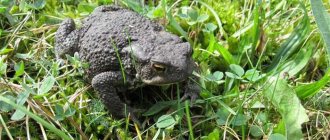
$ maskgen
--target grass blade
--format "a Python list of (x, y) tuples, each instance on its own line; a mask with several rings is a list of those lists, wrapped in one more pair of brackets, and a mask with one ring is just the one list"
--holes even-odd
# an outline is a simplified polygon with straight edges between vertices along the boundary
[(185, 110), (188, 124), (189, 130), (189, 135), (191, 140), (194, 140), (194, 133), (193, 132), (195, 131), (193, 131), (191, 119), (190, 114), (188, 101), (185, 101)]
[(268, 71), (270, 71), (274, 70), (277, 66), (281, 65), (281, 62), (284, 62), (289, 58), (303, 46), (302, 44), (309, 33), (310, 29), (310, 22), (305, 7), (301, 4), (304, 10), (304, 14), (303, 18), (300, 23), (286, 41), (282, 44), (280, 49), (276, 54), (272, 62), (272, 63), (268, 69)]
[[(0, 120), (2, 125), (0, 126), (4, 128), (6, 132), (8, 137), (10, 140), (14, 140), (7, 126), (6, 127), (6, 123), (5, 123), (3, 118), (1, 114), (0, 115)], [(3, 136), (2, 134), (1, 136)]]
[(187, 41), (192, 42), (189, 38), (187, 32), (182, 29), (182, 28), (177, 22), (174, 18), (172, 14), (170, 12), (170, 8), (166, 13), (167, 17), (169, 21), (169, 25), (171, 26), (181, 34), (181, 36), (183, 36)]
[(61, 136), (59, 137), (66, 140), (70, 140), (71, 138), (63, 132), (55, 127), (38, 116), (29, 111), (22, 106), (20, 105), (18, 105), (6, 98), (2, 96), (0, 96), (0, 100), (12, 106), (16, 109), (17, 109), (23, 112), (27, 115), (32, 118), (36, 121), (44, 126), (59, 136)]
[(295, 87), (295, 92), (296, 90), (297, 96), (301, 99), (306, 99), (310, 97), (311, 97), (316, 94), (324, 87), (325, 87), (330, 80), (330, 68), (325, 75), (318, 81), (313, 83), (302, 85), (298, 85), (300, 86)]
[(313, 47), (311, 46), (305, 46), (306, 49), (302, 49), (295, 55), (290, 59), (283, 64), (275, 73), (276, 74), (281, 73), (282, 76), (285, 72), (286, 73), (290, 76), (294, 76), (300, 72), (307, 65), (309, 61), (312, 56), (313, 51)]
[(325, 8), (322, 3), (322, 0), (310, 0), (311, 4), (312, 11), (315, 18), (316, 23), (319, 30), (320, 31), (325, 43), (327, 47), (328, 61), (329, 66), (330, 64), (330, 16), (326, 9)]

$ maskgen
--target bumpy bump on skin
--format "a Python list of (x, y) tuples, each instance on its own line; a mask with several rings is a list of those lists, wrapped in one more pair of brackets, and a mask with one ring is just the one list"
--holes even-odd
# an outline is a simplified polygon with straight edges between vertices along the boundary
[[(93, 87), (99, 94), (104, 103), (111, 113), (116, 117), (124, 117), (124, 104), (119, 98), (118, 93), (122, 94), (133, 91), (139, 87), (149, 85), (156, 85), (169, 84), (184, 81), (191, 85), (187, 85), (186, 96), (195, 99), (199, 92), (199, 87), (192, 82), (187, 82), (188, 78), (194, 69), (195, 64), (192, 58), (192, 49), (188, 43), (183, 41), (177, 36), (167, 32), (158, 24), (132, 11), (115, 6), (100, 6), (94, 10), (94, 12), (84, 20), (81, 28), (76, 29), (72, 19), (64, 20), (56, 33), (55, 50), (57, 58), (63, 58), (65, 54), (73, 55), (77, 51), (83, 61), (89, 63), (89, 68), (85, 70), (87, 73), (86, 78), (91, 82)], [(129, 106), (128, 113), (134, 113)]]

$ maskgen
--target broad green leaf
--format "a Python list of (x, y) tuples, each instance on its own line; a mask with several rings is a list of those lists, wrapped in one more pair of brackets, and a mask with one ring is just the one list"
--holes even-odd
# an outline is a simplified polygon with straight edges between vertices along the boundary
[(254, 82), (262, 78), (264, 75), (260, 75), (260, 71), (259, 71), (255, 69), (249, 69), (251, 70), (247, 70), (245, 73), (244, 77), (250, 81)]
[(222, 72), (218, 71), (217, 71), (213, 73), (213, 77), (216, 78), (214, 79), (218, 81), (222, 79), (224, 75)]
[(295, 140), (302, 139), (303, 137), (301, 127), (302, 123), (306, 122), (309, 120), (305, 110), (303, 106), (301, 104), (299, 99), (296, 95), (295, 90), (292, 89), (286, 82), (286, 81), (277, 77), (270, 77), (266, 83), (265, 88), (263, 92), (265, 96), (274, 106), (279, 112), (285, 124), (286, 132), (286, 137), (290, 139), (291, 140)]
[(20, 110), (16, 110), (13, 115), (12, 115), (10, 119), (16, 121), (21, 120), (25, 115), (25, 113)]
[(212, 74), (208, 74), (205, 78), (206, 78), (206, 80), (212, 81), (216, 81), (216, 80)]
[(232, 125), (237, 126), (241, 126), (246, 124), (248, 120), (248, 117), (246, 115), (242, 114), (238, 114), (234, 116), (232, 121), (231, 122)]
[(15, 56), (16, 57), (22, 59), (29, 59), (33, 58), (33, 54), (29, 53), (24, 54), (20, 53), (16, 53)]
[(315, 18), (316, 24), (317, 22), (317, 27), (318, 27), (320, 32), (321, 32), (322, 37), (327, 47), (328, 58), (329, 66), (330, 64), (330, 16), (327, 9), (324, 6), (322, 0), (310, 0), (311, 6), (313, 12), (312, 12)]
[(309, 46), (305, 48), (307, 49), (302, 49), (293, 57), (288, 61), (281, 66), (280, 67), (278, 71), (283, 75), (283, 73), (288, 73), (290, 77), (291, 76), (294, 76), (300, 72), (308, 63), (311, 57), (312, 57), (313, 47), (311, 46)]
[(225, 75), (230, 78), (235, 79), (242, 79), (242, 78), (235, 74), (230, 72), (225, 72)]
[(69, 117), (74, 115), (76, 111), (74, 108), (69, 106), (67, 110), (66, 109), (64, 113), (65, 117)]
[(232, 54), (225, 48), (218, 43), (216, 43), (215, 46), (219, 52), (228, 64), (235, 64), (237, 63), (234, 59)]
[[(284, 135), (276, 133), (275, 134), (271, 134), (269, 137), (269, 140), (287, 140), (287, 139)], [(289, 137), (288, 140), (291, 140)]]
[(33, 5), (34, 5), (36, 9), (40, 9), (44, 8), (46, 4), (46, 0), (36, 0)]
[(282, 118), (273, 129), (273, 133), (278, 133), (284, 135), (286, 135), (286, 125), (284, 120)]
[(5, 13), (7, 9), (7, 7), (0, 6), (0, 14), (5, 14)]
[(4, 48), (0, 50), (0, 55), (8, 54), (8, 53), (13, 51), (13, 49)]
[(48, 92), (53, 86), (55, 82), (55, 78), (51, 76), (46, 77), (44, 80), (43, 80), (39, 89), (38, 92), (39, 96), (41, 94), (44, 94)]
[(267, 120), (268, 116), (267, 118), (267, 113), (261, 112), (257, 114), (256, 121), (262, 122), (263, 123), (267, 123), (268, 119)]
[(171, 101), (166, 101), (158, 102), (151, 107), (144, 113), (143, 112), (143, 116), (150, 116), (158, 113), (164, 109), (169, 107), (177, 103), (177, 101), (175, 100)]
[(251, 107), (251, 108), (256, 109), (265, 108), (265, 105), (260, 102), (261, 101), (256, 101)]
[[(18, 94), (16, 102), (18, 105), (23, 105), (27, 100), (30, 94), (28, 91), (24, 91), (24, 92)], [(20, 110), (16, 110), (12, 116), (11, 115), (11, 120), (21, 120), (25, 115), (25, 113), (24, 112)]]
[(190, 18), (190, 20), (197, 22), (198, 14), (198, 12), (194, 9), (193, 8), (189, 8), (187, 12), (187, 13)]
[[(0, 111), (3, 112), (8, 112), (13, 110), (15, 108), (9, 104), (5, 102), (0, 100)], [(4, 96), (3, 94), (3, 97), (8, 99), (12, 101), (16, 100), (14, 96), (9, 95), (5, 94)]]
[(46, 0), (36, 0), (32, 3), (27, 5), (30, 7), (30, 8), (38, 10), (44, 8), (46, 4)]
[(260, 126), (252, 125), (250, 128), (250, 132), (252, 136), (256, 137), (260, 137), (264, 135), (264, 133), (261, 127)]
[(320, 80), (313, 83), (305, 84), (296, 86), (295, 89), (296, 92), (298, 97), (302, 99), (306, 99), (313, 96), (318, 93), (324, 87), (325, 87), (330, 80), (330, 68), (326, 73)]
[(65, 116), (64, 111), (62, 106), (58, 104), (56, 104), (55, 107), (55, 119), (60, 121), (63, 120), (64, 120)]
[(207, 75), (206, 78), (207, 80), (212, 81), (219, 81), (223, 78), (224, 74), (222, 72), (218, 71), (217, 71), (212, 74)]
[(178, 17), (182, 18), (180, 19), (188, 20), (189, 19), (188, 15), (182, 13), (178, 13)]
[(232, 72), (234, 73), (240, 77), (242, 77), (244, 74), (244, 70), (241, 66), (234, 64), (230, 64), (230, 66), (229, 66)]
[(208, 23), (204, 25), (206, 27), (202, 30), (205, 32), (214, 32), (217, 28), (218, 27), (214, 24), (212, 23)]
[(230, 114), (231, 113), (227, 110), (223, 108), (219, 109), (218, 109), (216, 113), (217, 119), (216, 121), (218, 125), (226, 125), (227, 120)]
[(273, 70), (284, 62), (299, 50), (303, 45), (301, 45), (305, 40), (305, 39), (310, 32), (310, 21), (308, 17), (308, 15), (304, 6), (301, 3), (303, 9), (305, 10), (304, 15), (301, 21), (291, 34), (281, 46), (279, 50), (276, 54), (269, 68), (268, 67), (268, 71), (272, 71)]
[(174, 118), (170, 115), (164, 115), (160, 117), (159, 117), (156, 123), (156, 127), (159, 128), (167, 128), (173, 126), (176, 122)]
[(24, 68), (24, 62), (22, 61), (18, 62), (20, 63), (16, 63), (14, 67), (15, 71), (15, 77), (16, 77), (20, 76), (24, 74), (24, 70), (25, 66)]
[(196, 24), (198, 22), (194, 21), (188, 21), (187, 24), (191, 26)]
[(185, 20), (189, 20), (188, 11), (191, 7), (186, 6), (182, 6), (182, 8), (181, 6), (178, 14), (179, 17)]
[(207, 14), (203, 14), (199, 16), (198, 15), (197, 22), (203, 23), (202, 22), (206, 21), (209, 17)]
[(147, 13), (147, 16), (150, 18), (158, 18), (166, 16), (165, 15), (165, 10), (161, 7), (163, 6), (158, 5), (158, 6), (154, 8)]
[(16, 104), (22, 105), (26, 102), (30, 94), (29, 92), (25, 91), (23, 92), (18, 94), (16, 102), (18, 103)]
[(220, 132), (219, 129), (217, 129), (217, 128), (212, 131), (212, 132), (208, 134), (207, 139), (208, 140), (219, 140), (220, 136)]

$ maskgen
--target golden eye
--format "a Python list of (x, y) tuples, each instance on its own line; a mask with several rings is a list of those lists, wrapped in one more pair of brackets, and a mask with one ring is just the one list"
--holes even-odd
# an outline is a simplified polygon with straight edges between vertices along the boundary
[(158, 72), (163, 72), (167, 69), (166, 68), (164, 65), (158, 64), (153, 64), (152, 67)]

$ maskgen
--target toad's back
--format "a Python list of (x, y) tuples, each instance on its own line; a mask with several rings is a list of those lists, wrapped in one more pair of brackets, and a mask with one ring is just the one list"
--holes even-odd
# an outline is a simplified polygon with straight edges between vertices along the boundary
[(79, 43), (78, 47), (82, 60), (90, 64), (89, 70), (87, 72), (89, 77), (93, 77), (99, 73), (112, 70), (112, 71), (116, 71), (120, 70), (120, 62), (118, 59), (117, 52), (122, 61), (123, 65), (127, 69), (131, 68), (130, 56), (122, 49), (129, 46), (132, 41), (137, 42), (141, 42), (140, 44), (147, 42), (148, 38), (152, 38), (153, 32), (163, 30), (163, 28), (157, 24), (149, 20), (146, 20), (145, 18), (138, 14), (129, 10), (120, 8), (118, 9), (114, 8), (112, 9), (96, 9), (89, 17), (85, 19), (82, 26), (79, 31)]

